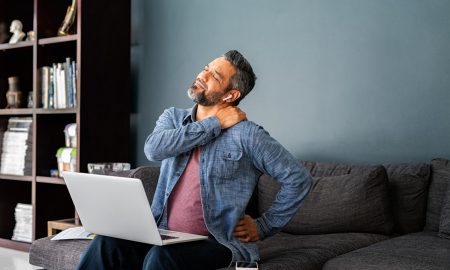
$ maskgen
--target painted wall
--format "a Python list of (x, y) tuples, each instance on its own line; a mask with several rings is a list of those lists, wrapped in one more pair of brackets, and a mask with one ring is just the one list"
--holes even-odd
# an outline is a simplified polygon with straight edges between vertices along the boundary
[(191, 107), (192, 103), (186, 95), (186, 89), (206, 63), (230, 49), (237, 49), (245, 55), (252, 65), (258, 77), (255, 88), (240, 105), (250, 119), (262, 125), (296, 157), (310, 160), (365, 163), (390, 162), (427, 162), (434, 157), (450, 157), (450, 0), (282, 0), (278, 1), (262, 0), (189, 0), (135, 0), (133, 13), (140, 18), (137, 36), (141, 44), (134, 55), (135, 77), (135, 110), (133, 114), (134, 164), (141, 165), (148, 163), (142, 151), (145, 139), (154, 127), (158, 117), (166, 107)]

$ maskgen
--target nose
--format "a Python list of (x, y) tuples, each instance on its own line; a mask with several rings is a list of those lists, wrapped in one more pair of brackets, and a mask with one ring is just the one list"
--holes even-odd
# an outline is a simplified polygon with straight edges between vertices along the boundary
[(200, 73), (197, 78), (201, 80), (203, 82), (207, 82), (211, 74), (210, 71), (206, 70), (204, 70), (201, 72)]

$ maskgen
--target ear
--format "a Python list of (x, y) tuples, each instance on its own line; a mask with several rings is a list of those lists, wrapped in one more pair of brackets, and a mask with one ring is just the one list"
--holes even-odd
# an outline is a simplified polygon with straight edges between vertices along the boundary
[[(241, 94), (239, 90), (233, 89), (231, 90), (229, 90), (225, 95), (225, 99), (227, 99), (223, 101), (227, 102), (232, 103), (240, 98)], [(228, 98), (229, 97), (231, 98)]]

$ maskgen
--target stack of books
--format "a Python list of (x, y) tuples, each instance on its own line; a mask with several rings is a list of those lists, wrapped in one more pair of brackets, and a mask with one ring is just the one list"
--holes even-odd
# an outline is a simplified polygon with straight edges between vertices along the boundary
[(3, 139), (1, 151), (0, 172), (2, 174), (25, 175), (32, 175), (32, 117), (11, 117), (8, 121), (8, 126), (6, 131), (3, 135)]
[(13, 233), (12, 240), (32, 243), (32, 205), (26, 204), (18, 203), (15, 209), (15, 218), (16, 222), (15, 227)]
[(40, 68), (40, 74), (39, 78), (40, 80), (39, 87), (41, 99), (41, 104), (38, 106), (47, 109), (63, 109), (76, 107), (77, 79), (77, 71), (76, 62), (71, 60), (68, 56), (65, 63), (53, 63), (52, 66), (44, 66)]

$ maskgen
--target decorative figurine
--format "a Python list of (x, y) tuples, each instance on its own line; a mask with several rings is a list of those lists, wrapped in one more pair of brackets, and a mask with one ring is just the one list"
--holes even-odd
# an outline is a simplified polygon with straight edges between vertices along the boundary
[(35, 39), (35, 35), (34, 31), (29, 31), (27, 32), (27, 36), (26, 40), (29, 41), (34, 41)]
[(62, 24), (58, 30), (58, 36), (62, 36), (70, 34), (70, 32), (69, 31), (75, 20), (77, 7), (77, 0), (72, 0), (72, 5), (68, 7), (64, 20), (62, 23)]
[(10, 27), (10, 32), (13, 33), (10, 40), (9, 39), (9, 44), (15, 44), (23, 40), (23, 39), (26, 35), (22, 30), (23, 25), (22, 25), (21, 21), (17, 20), (13, 20)]
[(22, 93), (19, 89), (19, 81), (17, 76), (13, 76), (15, 77), (10, 77), (8, 78), (9, 88), (6, 94), (7, 103), (7, 107), (5, 108), (19, 108), (21, 104), (21, 101)]
[(7, 32), (7, 24), (4, 22), (0, 22), (0, 44), (5, 43), (8, 41), (9, 35)]

